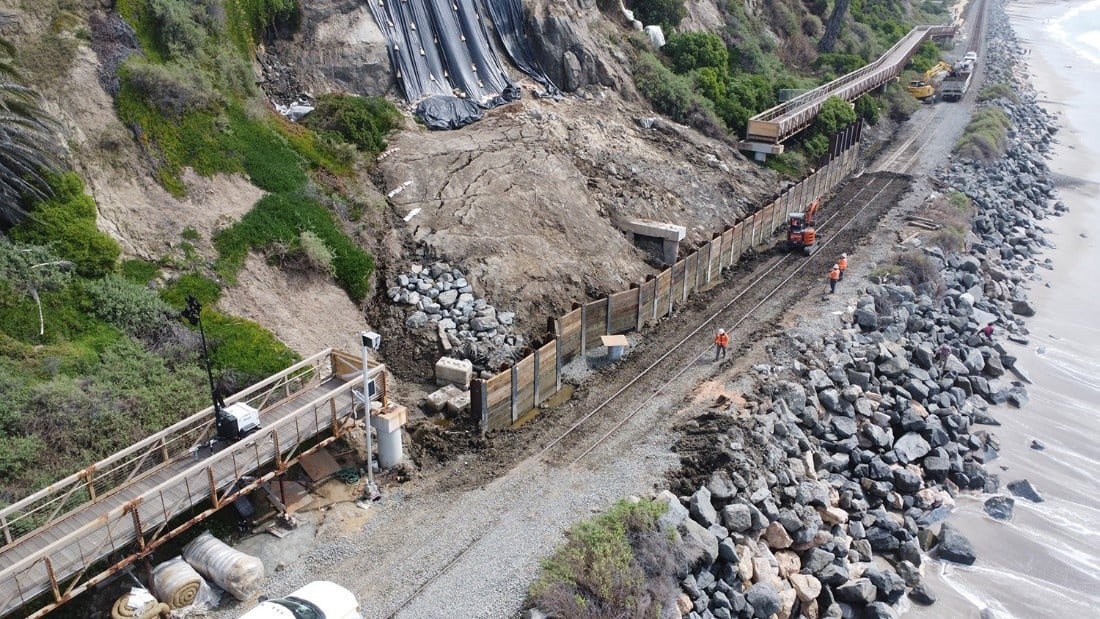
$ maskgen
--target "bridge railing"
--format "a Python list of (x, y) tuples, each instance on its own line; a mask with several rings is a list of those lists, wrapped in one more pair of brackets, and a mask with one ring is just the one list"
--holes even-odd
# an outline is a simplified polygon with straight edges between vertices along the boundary
[(874, 62), (756, 115), (748, 120), (745, 140), (778, 143), (809, 124), (816, 116), (827, 99), (834, 96), (849, 100), (894, 78), (923, 41), (929, 38), (953, 34), (956, 28), (951, 25), (927, 25), (916, 27), (898, 41)]
[[(119, 488), (154, 472), (166, 464), (186, 455), (199, 444), (212, 438), (215, 432), (213, 410), (211, 406), (139, 442), (0, 510), (0, 551), (43, 526), (62, 519), (73, 510), (90, 503), (96, 503)], [(226, 405), (241, 401), (261, 410), (269, 401), (282, 399), (309, 384), (332, 375), (331, 348), (308, 358), (240, 392), (225, 398)]]
[[(167, 540), (241, 496), (250, 492), (296, 462), (302, 456), (326, 444), (350, 427), (357, 403), (351, 392), (363, 384), (362, 374), (353, 370), (362, 363), (349, 355), (338, 355), (326, 351), (295, 366), (299, 371), (307, 363), (317, 372), (327, 365), (329, 376), (338, 376), (347, 381), (307, 402), (301, 403), (289, 414), (262, 427), (259, 431), (209, 456), (199, 452), (193, 453), (194, 463), (173, 476), (120, 505), (116, 505), (87, 524), (49, 543), (34, 554), (0, 570), (0, 617), (5, 615), (52, 589), (54, 605), (73, 596), (144, 555)], [(105, 570), (93, 567), (111, 552), (132, 546), (136, 541), (136, 550), (128, 557)], [(372, 399), (385, 399), (385, 367), (372, 363), (369, 379), (381, 385)], [(174, 517), (205, 503), (209, 505), (205, 510), (171, 530), (166, 529)], [(315, 444), (311, 439), (330, 430), (330, 438)], [(261, 475), (257, 471), (274, 463), (273, 470)], [(101, 573), (89, 578), (83, 577), (96, 571)], [(256, 473), (254, 478), (244, 477)]]

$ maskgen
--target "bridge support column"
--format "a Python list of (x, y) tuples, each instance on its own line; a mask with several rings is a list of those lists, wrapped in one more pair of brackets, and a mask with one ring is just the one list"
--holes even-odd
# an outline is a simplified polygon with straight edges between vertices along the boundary
[(778, 155), (784, 152), (784, 144), (777, 144), (747, 140), (741, 140), (738, 144), (738, 148), (743, 151), (752, 152), (755, 160), (761, 162), (765, 161), (767, 155)]
[(392, 405), (389, 409), (379, 414), (370, 417), (370, 425), (377, 431), (378, 441), (378, 452), (379, 468), (384, 469), (389, 469), (399, 465), (403, 457), (402, 427), (407, 422), (407, 410), (404, 406)]

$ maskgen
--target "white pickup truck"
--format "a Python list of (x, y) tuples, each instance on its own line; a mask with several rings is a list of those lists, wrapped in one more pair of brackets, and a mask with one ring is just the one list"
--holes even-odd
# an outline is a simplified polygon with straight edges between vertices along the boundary
[(265, 600), (256, 607), (239, 618), (241, 619), (362, 619), (359, 605), (354, 595), (344, 587), (328, 581), (316, 581), (306, 585), (284, 597)]

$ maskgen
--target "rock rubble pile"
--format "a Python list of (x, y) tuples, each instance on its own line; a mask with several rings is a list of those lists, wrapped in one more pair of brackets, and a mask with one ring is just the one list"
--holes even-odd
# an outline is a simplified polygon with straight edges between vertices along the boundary
[(473, 288), (462, 271), (444, 262), (437, 262), (428, 266), (413, 263), (408, 272), (398, 275), (387, 291), (388, 298), (394, 303), (407, 306), (412, 310), (404, 322), (409, 329), (415, 330), (431, 327), (437, 329), (440, 338), (445, 339), (448, 356), (470, 360), (485, 378), (502, 366), (522, 359), (526, 352), (526, 344), (522, 335), (513, 331), (515, 316), (512, 312), (499, 311), (484, 299), (475, 296)]
[[(1002, 480), (988, 468), (1001, 447), (985, 426), (999, 425), (987, 411), (989, 404), (1026, 405), (1026, 378), (1015, 370), (1015, 359), (1002, 344), (1005, 337), (1027, 343), (1024, 318), (1034, 314), (1025, 287), (1036, 267), (1050, 268), (1037, 254), (1048, 245), (1038, 221), (1063, 211), (1044, 159), (1056, 130), (1054, 118), (1038, 107), (1033, 93), (1019, 92), (1020, 102), (998, 99), (989, 103), (1003, 109), (1013, 121), (1008, 155), (996, 162), (955, 161), (938, 172), (939, 179), (971, 198), (978, 211), (964, 253), (952, 254), (935, 247), (916, 247), (942, 280), (936, 291), (888, 284), (868, 284), (859, 294), (842, 330), (827, 335), (794, 337), (795, 357), (785, 366), (755, 366), (759, 388), (741, 409), (711, 411), (694, 419), (683, 441), (709, 435), (714, 445), (705, 462), (687, 462), (678, 487), (657, 497), (669, 505), (665, 523), (678, 529), (690, 564), (678, 606), (682, 615), (693, 619), (767, 617), (897, 617), (902, 596), (922, 606), (936, 600), (921, 578), (928, 557), (964, 564), (974, 564), (977, 555), (968, 539), (946, 522), (960, 492), (986, 493), (985, 511), (998, 520), (1011, 520), (1015, 500), (1000, 493)], [(989, 50), (991, 80), (1015, 83), (1009, 67), (1018, 52), (1004, 19), (993, 19)], [(1011, 494), (1038, 502), (1043, 498), (1025, 479), (1008, 483)], [(992, 337), (981, 331), (989, 323), (995, 324)], [(876, 555), (887, 560), (888, 567), (872, 560)]]

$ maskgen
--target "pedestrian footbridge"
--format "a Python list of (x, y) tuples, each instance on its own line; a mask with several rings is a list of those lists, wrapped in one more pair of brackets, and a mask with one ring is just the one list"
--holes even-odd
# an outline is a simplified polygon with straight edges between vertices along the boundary
[(756, 152), (757, 160), (763, 160), (767, 154), (782, 154), (784, 141), (808, 126), (816, 117), (825, 101), (831, 97), (838, 97), (848, 101), (853, 101), (863, 94), (881, 86), (896, 78), (909, 60), (926, 40), (952, 37), (956, 32), (956, 25), (925, 25), (916, 27), (874, 62), (868, 65), (765, 111), (749, 119), (745, 139), (738, 144), (741, 150)]
[[(0, 511), (0, 616), (38, 617), (144, 557), (166, 541), (283, 472), (303, 456), (337, 439), (352, 427), (356, 411), (354, 390), (363, 390), (362, 358), (329, 348), (225, 400), (227, 406), (241, 401), (259, 410), (261, 429), (234, 443), (210, 444), (216, 433), (212, 406)], [(370, 398), (382, 402), (382, 412), (388, 411), (384, 365), (370, 363)]]

